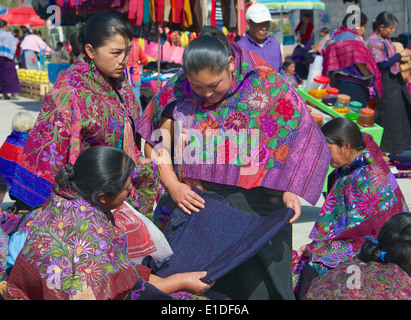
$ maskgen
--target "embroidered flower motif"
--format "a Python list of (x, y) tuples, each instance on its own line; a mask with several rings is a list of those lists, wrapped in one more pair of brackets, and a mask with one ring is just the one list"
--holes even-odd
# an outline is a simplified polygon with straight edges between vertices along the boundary
[(253, 108), (258, 109), (263, 109), (266, 107), (270, 100), (268, 95), (261, 91), (255, 91), (248, 96), (248, 102)]
[(267, 114), (266, 114), (260, 118), (260, 130), (264, 131), (270, 138), (274, 136), (278, 133), (279, 129), (279, 127), (271, 116)]
[(43, 154), (44, 156), (42, 160), (49, 163), (50, 165), (63, 166), (63, 162), (61, 161), (65, 158), (61, 155), (60, 156), (56, 150), (56, 144), (51, 144), (49, 150), (50, 151), (43, 151)]
[(267, 147), (266, 143), (262, 142), (260, 147), (259, 149), (253, 148), (251, 151), (251, 165), (257, 166), (263, 166), (267, 164), (270, 157), (270, 151)]
[(374, 214), (379, 212), (379, 204), (381, 196), (381, 192), (375, 191), (377, 192), (363, 192), (357, 193), (356, 207), (359, 213), (364, 217), (372, 217)]
[(88, 286), (92, 286), (94, 282), (98, 280), (103, 277), (106, 273), (106, 272), (103, 268), (102, 270), (102, 265), (100, 262), (92, 260), (88, 260), (86, 264), (79, 267), (78, 270), (82, 274), (81, 281), (87, 283)]
[(291, 153), (289, 147), (287, 146), (289, 145), (285, 143), (279, 148), (274, 151), (274, 157), (281, 162), (284, 162), (290, 154)]
[(276, 107), (276, 111), (277, 113), (282, 115), (285, 121), (291, 120), (294, 114), (294, 109), (292, 104), (291, 101), (287, 100), (283, 98), (281, 98), (280, 97), (278, 106)]
[(65, 257), (55, 257), (57, 258), (53, 258), (49, 259), (51, 260), (48, 266), (47, 266), (45, 274), (46, 274), (46, 283), (48, 288), (52, 290), (53, 289), (55, 289), (60, 290), (62, 285), (62, 278), (65, 276), (70, 274), (71, 271), (72, 270), (68, 267), (69, 263)]
[(72, 246), (72, 253), (74, 258), (73, 261), (74, 263), (78, 263), (81, 257), (84, 256), (84, 258), (86, 258), (92, 254), (94, 249), (90, 246), (90, 242), (89, 242), (84, 239), (77, 237), (79, 236), (75, 236), (69, 241), (71, 248)]
[(216, 129), (217, 131), (219, 127), (219, 123), (217, 121), (213, 121), (211, 117), (209, 117), (208, 120), (201, 122), (197, 129), (202, 132), (202, 133), (206, 138), (210, 138), (214, 133)]
[(388, 184), (388, 180), (381, 167), (377, 165), (373, 165), (370, 169), (371, 179), (371, 183), (374, 185), (385, 188)]
[(62, 216), (58, 215), (60, 216), (53, 216), (51, 219), (50, 223), (50, 227), (53, 232), (57, 232), (57, 233), (59, 237), (63, 237), (66, 228), (67, 229), (71, 225), (67, 216), (63, 215)]
[(235, 112), (235, 113), (231, 115), (226, 119), (224, 123), (224, 127), (228, 130), (233, 129), (236, 131), (238, 131), (242, 129), (247, 129), (248, 121), (248, 119), (246, 115), (238, 112)]

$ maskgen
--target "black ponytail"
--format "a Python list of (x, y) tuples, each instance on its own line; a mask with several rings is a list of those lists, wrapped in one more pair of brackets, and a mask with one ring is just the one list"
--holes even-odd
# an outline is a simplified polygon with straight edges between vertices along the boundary
[(383, 225), (378, 234), (377, 239), (374, 239), (367, 237), (360, 250), (358, 257), (365, 262), (370, 262), (372, 261), (386, 263), (395, 263), (397, 265), (411, 276), (411, 213), (405, 212), (393, 216)]

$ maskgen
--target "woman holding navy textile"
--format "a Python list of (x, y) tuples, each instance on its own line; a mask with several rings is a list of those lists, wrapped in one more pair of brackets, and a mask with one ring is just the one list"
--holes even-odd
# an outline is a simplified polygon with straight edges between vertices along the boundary
[[(155, 157), (161, 164), (161, 180), (167, 190), (166, 198), (171, 200), (187, 213), (195, 212), (202, 208), (204, 201), (191, 189), (200, 188), (220, 194), (236, 208), (254, 215), (266, 215), (285, 206), (296, 210), (291, 223), (299, 217), (301, 209), (298, 195), (313, 204), (318, 200), (327, 170), (330, 154), (323, 136), (300, 96), (260, 57), (234, 43), (229, 44), (223, 33), (218, 28), (204, 27), (201, 36), (193, 40), (185, 49), (183, 57), (183, 70), (174, 76), (151, 101), (140, 119), (137, 130), (148, 143), (146, 147), (147, 156)], [(288, 225), (257, 255), (216, 283), (216, 289), (234, 299), (293, 299), (290, 269), (291, 261), (291, 225)], [(162, 140), (157, 134), (160, 127), (163, 131)]]

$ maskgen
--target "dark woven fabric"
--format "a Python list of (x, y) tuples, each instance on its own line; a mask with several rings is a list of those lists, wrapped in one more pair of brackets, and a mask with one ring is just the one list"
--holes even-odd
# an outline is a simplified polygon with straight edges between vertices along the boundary
[(170, 219), (163, 231), (167, 238), (174, 252), (173, 256), (156, 273), (163, 277), (179, 272), (196, 271), (207, 271), (207, 276), (202, 280), (208, 283), (216, 281), (253, 256), (271, 240), (288, 222), (295, 212), (291, 209), (283, 209), (272, 213), (265, 217), (247, 214), (230, 206), (223, 198), (213, 193), (206, 193), (197, 191), (205, 201), (205, 208), (198, 213), (186, 214), (177, 207), (173, 209)]

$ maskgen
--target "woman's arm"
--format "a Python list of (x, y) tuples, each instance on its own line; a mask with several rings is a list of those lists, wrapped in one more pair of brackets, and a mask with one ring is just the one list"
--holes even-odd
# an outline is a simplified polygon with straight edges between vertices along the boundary
[(174, 134), (173, 127), (173, 119), (163, 118), (161, 126), (163, 142), (162, 140), (163, 145), (160, 150), (154, 148), (150, 144), (146, 143), (145, 148), (145, 152), (146, 156), (157, 161), (161, 167), (160, 179), (163, 184), (170, 194), (173, 200), (185, 213), (189, 214), (193, 211), (198, 212), (200, 208), (204, 208), (205, 201), (186, 184), (182, 182), (180, 182), (174, 170), (171, 154)]

